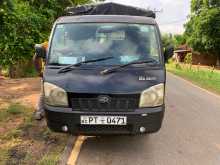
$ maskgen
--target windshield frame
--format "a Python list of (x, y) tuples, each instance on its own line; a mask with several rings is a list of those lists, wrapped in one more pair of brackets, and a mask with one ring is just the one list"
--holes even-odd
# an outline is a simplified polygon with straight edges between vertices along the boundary
[[(159, 67), (164, 67), (164, 59), (162, 55), (163, 55), (162, 44), (161, 40), (161, 36), (159, 28), (157, 24), (140, 23), (130, 22), (116, 22), (112, 21), (106, 22), (96, 21), (98, 22), (71, 22), (55, 23), (53, 26), (51, 34), (49, 40), (48, 48), (47, 53), (45, 65), (48, 66), (55, 66), (59, 67), (66, 66), (68, 65), (60, 64), (50, 64), (49, 61), (51, 54), (52, 42), (54, 38), (57, 26), (61, 25), (70, 24), (106, 24), (111, 24), (109, 23), (116, 24), (121, 24), (142, 25), (153, 26), (155, 30), (154, 31), (156, 39), (156, 43), (158, 48), (158, 56), (159, 56), (158, 60), (158, 64), (154, 64), (154, 66)], [(95, 64), (91, 64), (93, 65), (88, 65), (85, 67), (83, 64), (83, 68), (92, 68), (101, 67), (105, 67), (120, 66), (116, 64), (114, 65), (107, 65)], [(138, 65), (140, 64), (136, 65), (133, 66), (137, 67), (143, 67), (143, 65), (149, 65), (147, 64)], [(151, 67), (153, 67), (152, 64)]]

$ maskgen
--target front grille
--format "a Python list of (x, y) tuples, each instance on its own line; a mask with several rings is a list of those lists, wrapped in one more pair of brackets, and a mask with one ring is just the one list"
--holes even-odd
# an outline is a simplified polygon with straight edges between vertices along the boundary
[[(131, 95), (109, 95), (87, 94), (69, 94), (69, 99), (71, 106), (73, 110), (87, 111), (102, 112), (102, 111), (115, 112), (134, 111), (134, 109), (137, 109), (139, 104), (139, 95), (135, 94)], [(107, 103), (101, 103), (98, 98), (100, 97), (98, 96), (108, 96), (110, 99), (111, 100)]]

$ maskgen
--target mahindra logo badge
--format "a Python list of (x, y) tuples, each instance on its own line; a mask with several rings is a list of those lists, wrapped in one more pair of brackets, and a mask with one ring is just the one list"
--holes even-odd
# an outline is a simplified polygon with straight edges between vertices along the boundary
[(104, 95), (100, 95), (99, 97), (98, 95), (98, 101), (103, 104), (106, 103), (110, 103), (111, 99), (109, 96)]

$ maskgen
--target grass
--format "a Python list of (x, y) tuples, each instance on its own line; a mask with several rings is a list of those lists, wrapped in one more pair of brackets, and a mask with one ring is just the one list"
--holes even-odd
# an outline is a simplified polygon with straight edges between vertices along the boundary
[(174, 63), (175, 62), (169, 62), (166, 67), (168, 72), (170, 72), (176, 75), (184, 78), (188, 80), (201, 87), (211, 91), (217, 94), (220, 94), (220, 72), (215, 70), (213, 69), (215, 68), (206, 69), (208, 68), (203, 68), (199, 66), (195, 67), (193, 67), (190, 65)]
[(58, 162), (60, 157), (59, 156), (59, 150), (60, 150), (57, 146), (57, 150), (55, 152), (48, 154), (44, 156), (43, 157), (39, 162), (38, 165), (54, 165), (58, 163), (56, 162)]
[(8, 118), (21, 115), (25, 113), (25, 111), (27, 108), (24, 109), (24, 107), (18, 104), (12, 104), (6, 109), (4, 109), (0, 110), (0, 122), (7, 120)]
[(32, 164), (45, 165), (53, 165), (57, 164), (64, 149), (66, 145), (67, 140), (69, 136), (65, 134), (61, 134), (52, 132), (48, 129), (44, 121), (40, 122), (36, 121), (32, 118), (33, 109), (17, 104), (11, 104), (8, 108), (0, 109), (0, 165), (10, 164), (11, 165), (15, 165), (19, 164), (26, 165)]

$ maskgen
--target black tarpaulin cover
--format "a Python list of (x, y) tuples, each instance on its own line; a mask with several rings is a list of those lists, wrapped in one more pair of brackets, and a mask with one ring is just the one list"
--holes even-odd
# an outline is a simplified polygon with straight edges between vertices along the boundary
[(139, 16), (143, 16), (155, 18), (156, 16), (154, 12), (150, 10), (146, 10), (141, 8), (131, 7), (133, 6), (128, 6), (116, 3), (115, 3), (109, 2), (111, 3), (102, 3), (96, 4), (86, 5), (75, 7), (68, 7), (65, 11), (65, 15), (126, 15)]

